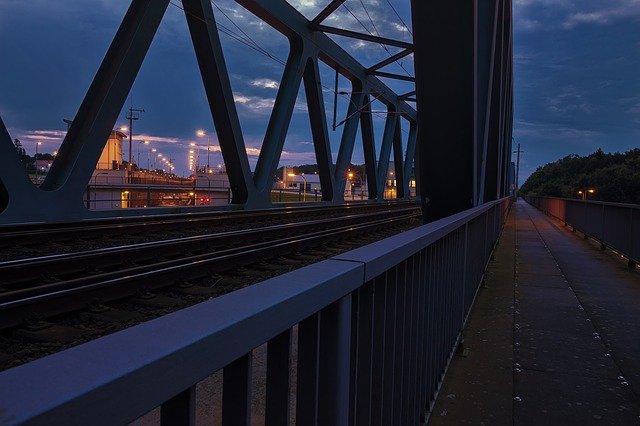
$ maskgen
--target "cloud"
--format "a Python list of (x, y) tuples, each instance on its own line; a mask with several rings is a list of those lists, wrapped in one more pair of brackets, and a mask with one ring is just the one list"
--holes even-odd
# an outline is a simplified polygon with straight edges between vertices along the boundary
[[(275, 103), (275, 98), (267, 98), (256, 96), (247, 95), (240, 93), (234, 94), (234, 99), (237, 105), (241, 106), (246, 110), (258, 114), (265, 115), (270, 114)], [(306, 103), (297, 101), (294, 107), (295, 111), (307, 111), (308, 109)]]
[(265, 78), (258, 78), (260, 79), (255, 79), (250, 82), (251, 86), (262, 88), (273, 89), (277, 89), (279, 88), (279, 84), (277, 81)]
[(567, 113), (581, 111), (588, 114), (592, 112), (593, 108), (591, 104), (587, 100), (584, 95), (580, 94), (574, 88), (569, 87), (561, 94), (553, 96), (547, 99), (547, 109), (554, 113)]
[(616, 21), (629, 18), (640, 18), (640, 0), (620, 0), (616, 1), (598, 3), (599, 8), (587, 12), (581, 11), (570, 14), (565, 20), (562, 25), (564, 29), (571, 29), (582, 24), (610, 25)]
[(589, 129), (584, 129), (560, 125), (552, 123), (542, 123), (530, 122), (519, 120), (514, 124), (514, 138), (530, 138), (551, 140), (574, 143), (581, 143), (587, 141), (591, 141), (605, 135), (601, 132)]

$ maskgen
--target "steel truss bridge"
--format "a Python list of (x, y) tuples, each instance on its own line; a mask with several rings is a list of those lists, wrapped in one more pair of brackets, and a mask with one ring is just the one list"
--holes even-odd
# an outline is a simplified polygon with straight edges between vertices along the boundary
[[(511, 20), (511, 1), (495, 0), (473, 1), (463, 5), (413, 1), (414, 44), (331, 27), (322, 24), (345, 0), (333, 0), (311, 21), (285, 1), (239, 0), (239, 4), (288, 38), (290, 50), (255, 170), (251, 172), (211, 2), (207, 0), (183, 0), (183, 6), (233, 194), (232, 204), (239, 208), (262, 208), (270, 206), (270, 193), (300, 86), (304, 85), (324, 203), (342, 204), (346, 177), (360, 125), (370, 200), (381, 200), (392, 151), (399, 198), (407, 198), (410, 172), (415, 168), (418, 191), (430, 221), (499, 198), (508, 194), (513, 102)], [(123, 215), (123, 211), (103, 212), (87, 211), (83, 197), (105, 142), (112, 130), (170, 2), (166, 0), (133, 0), (80, 106), (49, 173), (40, 187), (33, 186), (21, 165), (7, 130), (0, 117), (0, 223), (71, 220), (109, 215)], [(351, 82), (351, 94), (336, 161), (333, 162), (319, 72), (320, 60)], [(372, 66), (364, 67), (326, 34), (335, 34), (401, 48), (398, 53)], [(384, 103), (387, 113), (380, 151), (376, 152), (370, 104), (375, 100)], [(416, 78), (380, 71), (387, 65), (413, 53)], [(378, 77), (415, 81), (415, 91), (396, 94)], [(406, 149), (401, 142), (400, 116), (409, 121), (410, 127)], [(417, 112), (407, 101), (417, 101)], [(142, 214), (133, 208), (124, 214)]]
[[(295, 403), (297, 424), (417, 424), (425, 419), (455, 348), (510, 205), (513, 104), (512, 0), (431, 1), (412, 0), (413, 44), (329, 27), (325, 21), (345, 0), (333, 0), (311, 21), (284, 0), (236, 0), (246, 9), (288, 38), (290, 49), (255, 171), (251, 171), (210, 0), (181, 0), (233, 194), (232, 204), (240, 210), (270, 207), (269, 195), (300, 85), (304, 85), (324, 203), (331, 205), (343, 203), (346, 174), (360, 125), (371, 201), (381, 200), (389, 162), (393, 151), (399, 199), (408, 197), (408, 178), (414, 168), (425, 224), (416, 229), (62, 352), (0, 373), (0, 423), (66, 423), (69, 419), (86, 424), (127, 423), (157, 407), (162, 424), (194, 424), (196, 415), (196, 384), (216, 371), (223, 370), (222, 424), (251, 424), (252, 349), (267, 343), (265, 424), (287, 424)], [(105, 141), (113, 127), (170, 2), (166, 0), (133, 0), (77, 113), (45, 181), (37, 188), (26, 177), (4, 123), (0, 122), (0, 223), (73, 221), (110, 214), (86, 210), (82, 198)], [(349, 107), (335, 164), (332, 159), (319, 74), (320, 60), (352, 83)], [(365, 68), (327, 35), (334, 34), (400, 47), (402, 51), (373, 66)], [(415, 55), (415, 92), (395, 93), (379, 78), (406, 78), (381, 71), (384, 66), (409, 54)], [(388, 109), (380, 151), (376, 153), (370, 105), (374, 98)], [(297, 382), (293, 401), (288, 362), (296, 346)], [(399, 119), (410, 122), (409, 140), (403, 151)], [(151, 214), (151, 210), (128, 209), (127, 214)]]

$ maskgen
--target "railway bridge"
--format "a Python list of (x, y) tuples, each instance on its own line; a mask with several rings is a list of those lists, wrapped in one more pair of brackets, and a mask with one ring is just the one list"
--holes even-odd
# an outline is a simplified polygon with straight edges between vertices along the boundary
[[(496, 423), (606, 419), (628, 423), (638, 419), (638, 347), (624, 337), (623, 327), (637, 335), (637, 278), (639, 214), (636, 207), (548, 200), (527, 200), (555, 218), (547, 218), (520, 200), (514, 204), (514, 170), (511, 162), (513, 105), (511, 0), (455, 2), (411, 1), (412, 43), (331, 27), (329, 19), (345, 0), (328, 0), (316, 17), (306, 17), (285, 0), (237, 0), (247, 11), (286, 37), (290, 48), (255, 169), (250, 164), (211, 1), (183, 0), (178, 7), (184, 12), (228, 176), (230, 203), (223, 208), (189, 206), (165, 208), (88, 210), (85, 195), (105, 141), (109, 137), (170, 2), (166, 0), (133, 0), (42, 184), (33, 186), (20, 164), (8, 131), (0, 119), (0, 216), (3, 250), (23, 253), (0, 261), (0, 326), (12, 331), (0, 339), (0, 360), (7, 368), (0, 373), (0, 423), (7, 424), (292, 424), (411, 424), (484, 420)], [(286, 207), (272, 200), (271, 194), (298, 93), (304, 87), (322, 193), (320, 202)], [(616, 312), (615, 301), (589, 304), (602, 281), (589, 280), (584, 288), (572, 280), (576, 262), (566, 258), (597, 240), (607, 261), (582, 260), (583, 264), (608, 263), (623, 284), (615, 293), (629, 302)], [(352, 85), (337, 152), (332, 152), (320, 68), (322, 62)], [(358, 133), (362, 137), (368, 200), (348, 201), (344, 191)], [(361, 64), (336, 40), (335, 36), (392, 46), (398, 51), (377, 64)], [(594, 377), (560, 372), (574, 364), (563, 357), (559, 366), (544, 363), (564, 339), (575, 339), (576, 357)], [(384, 71), (384, 67), (410, 55), (415, 59), (414, 75), (404, 76)], [(384, 104), (385, 125), (381, 140), (376, 142), (372, 121), (372, 102)], [(33, 254), (21, 241), (36, 236), (51, 242), (50, 252)], [(385, 200), (385, 186), (392, 154), (397, 200)], [(56, 352), (23, 364), (34, 354), (34, 341)], [(397, 94), (388, 81), (409, 81), (415, 89)], [(96, 323), (115, 332), (84, 340)], [(162, 241), (150, 239), (144, 230), (163, 232)], [(410, 176), (416, 179), (417, 197), (410, 199)], [(567, 224), (587, 239), (578, 241), (563, 225)], [(610, 249), (627, 260), (621, 270)], [(552, 399), (540, 387), (564, 393)], [(557, 353), (568, 358), (571, 347), (558, 347)], [(593, 270), (594, 277), (606, 277), (606, 269)], [(54, 322), (71, 309), (77, 314)]]

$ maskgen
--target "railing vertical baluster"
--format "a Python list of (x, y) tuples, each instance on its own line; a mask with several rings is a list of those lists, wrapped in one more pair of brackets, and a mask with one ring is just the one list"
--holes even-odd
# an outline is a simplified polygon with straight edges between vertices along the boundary
[(319, 378), (318, 391), (318, 423), (322, 425), (326, 424), (339, 426), (348, 424), (349, 398), (349, 384), (350, 380), (349, 369), (350, 365), (351, 309), (351, 294), (350, 293), (322, 310), (320, 314)]
[(383, 274), (374, 280), (373, 321), (373, 338), (371, 374), (371, 395), (370, 424), (375, 425), (383, 425), (382, 420), (386, 402), (384, 393), (385, 361), (385, 356), (389, 342), (385, 340), (387, 329), (390, 328), (387, 316), (388, 301), (387, 297), (388, 287), (386, 280), (386, 275)]
[(301, 425), (316, 425), (318, 418), (318, 369), (319, 321), (319, 314), (315, 314), (300, 322), (298, 328), (298, 346), (296, 408), (296, 424)]
[(427, 256), (426, 249), (422, 249), (419, 253), (418, 261), (419, 269), (418, 282), (419, 294), (417, 302), (418, 312), (418, 327), (417, 356), (417, 376), (415, 384), (415, 400), (414, 404), (420, 415), (420, 422), (423, 423), (425, 419), (423, 417), (426, 412), (426, 402), (427, 396), (424, 390), (424, 385), (427, 377), (424, 360), (426, 356), (426, 351), (425, 347), (427, 339), (426, 332), (427, 301), (426, 297), (427, 283)]
[(395, 364), (396, 342), (397, 335), (396, 330), (398, 302), (397, 301), (397, 286), (395, 267), (385, 273), (386, 287), (384, 346), (384, 358), (382, 396), (382, 425), (391, 425), (394, 414), (394, 403)]
[(359, 424), (368, 425), (371, 420), (372, 365), (373, 347), (373, 312), (374, 294), (377, 290), (374, 286), (378, 283), (374, 281), (366, 284), (359, 290), (358, 295), (356, 354), (357, 359), (355, 387), (352, 391), (356, 394), (354, 424)]
[(266, 388), (265, 417), (265, 423), (267, 426), (272, 425), (289, 425), (289, 408), (290, 402), (289, 379), (289, 367), (291, 351), (291, 329), (287, 329), (286, 331), (273, 338), (268, 342), (267, 349), (267, 365)]
[(223, 392), (222, 415), (222, 426), (250, 425), (251, 407), (251, 364), (252, 354), (249, 352), (226, 366), (223, 371)]
[(427, 396), (426, 403), (430, 404), (433, 394), (434, 369), (433, 365), (434, 349), (434, 328), (435, 308), (434, 297), (435, 291), (434, 284), (435, 264), (433, 244), (427, 247), (428, 264), (427, 285), (427, 293), (426, 297), (427, 302), (426, 331), (426, 340), (425, 344), (426, 348), (425, 359), (425, 364), (426, 380), (424, 385), (425, 395)]
[(394, 388), (393, 417), (397, 419), (401, 418), (402, 412), (403, 395), (402, 390), (402, 383), (404, 374), (403, 367), (405, 339), (404, 321), (405, 309), (405, 297), (406, 291), (404, 278), (398, 266), (393, 268), (396, 273), (395, 281), (397, 289), (396, 317), (395, 330), (396, 328), (395, 348), (394, 383), (393, 390)]
[(191, 387), (175, 396), (161, 405), (161, 412), (160, 417), (162, 426), (179, 425), (195, 425), (195, 386)]
[(411, 323), (412, 327), (411, 336), (411, 349), (409, 361), (409, 377), (407, 389), (407, 398), (409, 417), (408, 417), (410, 424), (418, 424), (419, 418), (416, 401), (417, 389), (416, 385), (419, 378), (417, 363), (418, 363), (419, 341), (420, 295), (420, 251), (411, 257), (408, 263), (409, 268), (408, 272), (409, 280), (409, 284), (412, 290), (412, 296), (409, 302), (412, 304), (411, 313)]

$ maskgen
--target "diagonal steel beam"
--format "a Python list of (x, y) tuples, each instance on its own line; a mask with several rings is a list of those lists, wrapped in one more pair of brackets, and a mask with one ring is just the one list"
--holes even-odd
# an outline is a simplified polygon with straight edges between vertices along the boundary
[(398, 115), (395, 112), (392, 107), (390, 107), (388, 113), (385, 124), (382, 142), (379, 157), (377, 173), (378, 200), (382, 200), (384, 196), (384, 189), (388, 173), (389, 164), (391, 151), (396, 133), (396, 126), (399, 119)]
[(398, 100), (406, 100), (410, 98), (416, 94), (416, 91), (414, 90), (409, 92), (408, 92), (398, 96)]
[(211, 3), (209, 0), (183, 0), (185, 14), (212, 116), (214, 122), (233, 195), (232, 204), (243, 204), (247, 202), (250, 195), (255, 193), (241, 128), (232, 91)]
[(71, 193), (81, 200), (99, 157), (128, 95), (170, 0), (134, 0), (131, 4), (79, 109), (59, 150), (56, 158), (41, 188), (49, 191), (58, 190)]
[(405, 49), (413, 49), (413, 45), (410, 43), (398, 40), (361, 33), (353, 31), (322, 25), (318, 25), (315, 30), (346, 37), (387, 45), (398, 47)]
[(303, 48), (300, 43), (292, 42), (290, 52), (285, 66), (284, 73), (276, 97), (274, 105), (266, 131), (253, 178), (262, 203), (269, 203), (270, 191), (279, 162), (296, 101), (306, 63), (306, 57), (303, 57)]
[[(318, 51), (318, 58), (334, 69), (339, 69), (341, 74), (353, 82), (357, 80), (367, 87), (370, 92), (376, 94), (377, 98), (386, 104), (395, 104), (398, 111), (412, 121), (416, 121), (416, 111), (411, 105), (398, 100), (398, 95), (383, 82), (374, 76), (368, 75), (365, 67), (329, 37), (325, 34), (310, 29), (310, 22), (292, 6), (285, 1), (261, 0), (236, 0), (236, 2), (281, 33), (289, 38), (302, 38), (303, 42)], [(408, 44), (405, 49), (412, 45)]]
[(37, 190), (31, 182), (26, 174), (24, 165), (20, 162), (20, 158), (8, 132), (1, 118), (0, 119), (0, 218), (3, 211), (10, 205), (19, 204), (31, 198)]
[[(405, 153), (404, 170), (404, 174), (405, 196), (409, 196), (409, 183), (412, 171), (414, 168), (415, 148), (417, 135), (417, 125), (414, 123), (410, 123), (409, 136), (408, 135), (407, 145)], [(417, 172), (414, 171), (414, 177), (417, 177)]]
[(360, 118), (360, 114), (363, 107), (364, 95), (362, 92), (362, 86), (358, 83), (352, 85), (352, 93), (350, 97), (349, 106), (347, 112), (347, 118), (344, 126), (337, 158), (334, 178), (337, 188), (341, 188), (339, 192), (334, 195), (334, 201), (341, 201), (344, 194), (344, 190), (346, 182), (346, 172), (351, 160), (356, 138), (357, 130)]
[(374, 65), (368, 68), (366, 72), (370, 74), (377, 70), (409, 55), (413, 52), (413, 49), (405, 49)]
[(414, 82), (415, 82), (415, 77), (411, 76), (407, 76), (399, 74), (383, 72), (378, 71), (374, 71), (372, 74), (379, 77), (388, 78), (405, 81)]
[(395, 124), (395, 129), (393, 139), (394, 175), (396, 182), (396, 198), (404, 198), (408, 196), (408, 184), (405, 179), (403, 151), (402, 142), (402, 132), (400, 120), (398, 117)]
[(330, 4), (325, 7), (311, 22), (311, 27), (314, 28), (326, 19), (330, 15), (340, 6), (346, 1), (344, 0), (332, 0)]
[(366, 95), (364, 98), (364, 105), (361, 114), (361, 131), (366, 172), (368, 193), (369, 199), (377, 199), (377, 195), (378, 191), (376, 173), (376, 159), (375, 140), (371, 110), (371, 104), (370, 96)]
[(329, 201), (333, 200), (335, 190), (334, 167), (332, 160), (330, 142), (328, 132), (326, 115), (321, 83), (318, 63), (316, 58), (308, 58), (304, 73), (304, 84), (315, 153), (318, 166), (318, 173), (320, 177), (323, 201)]

